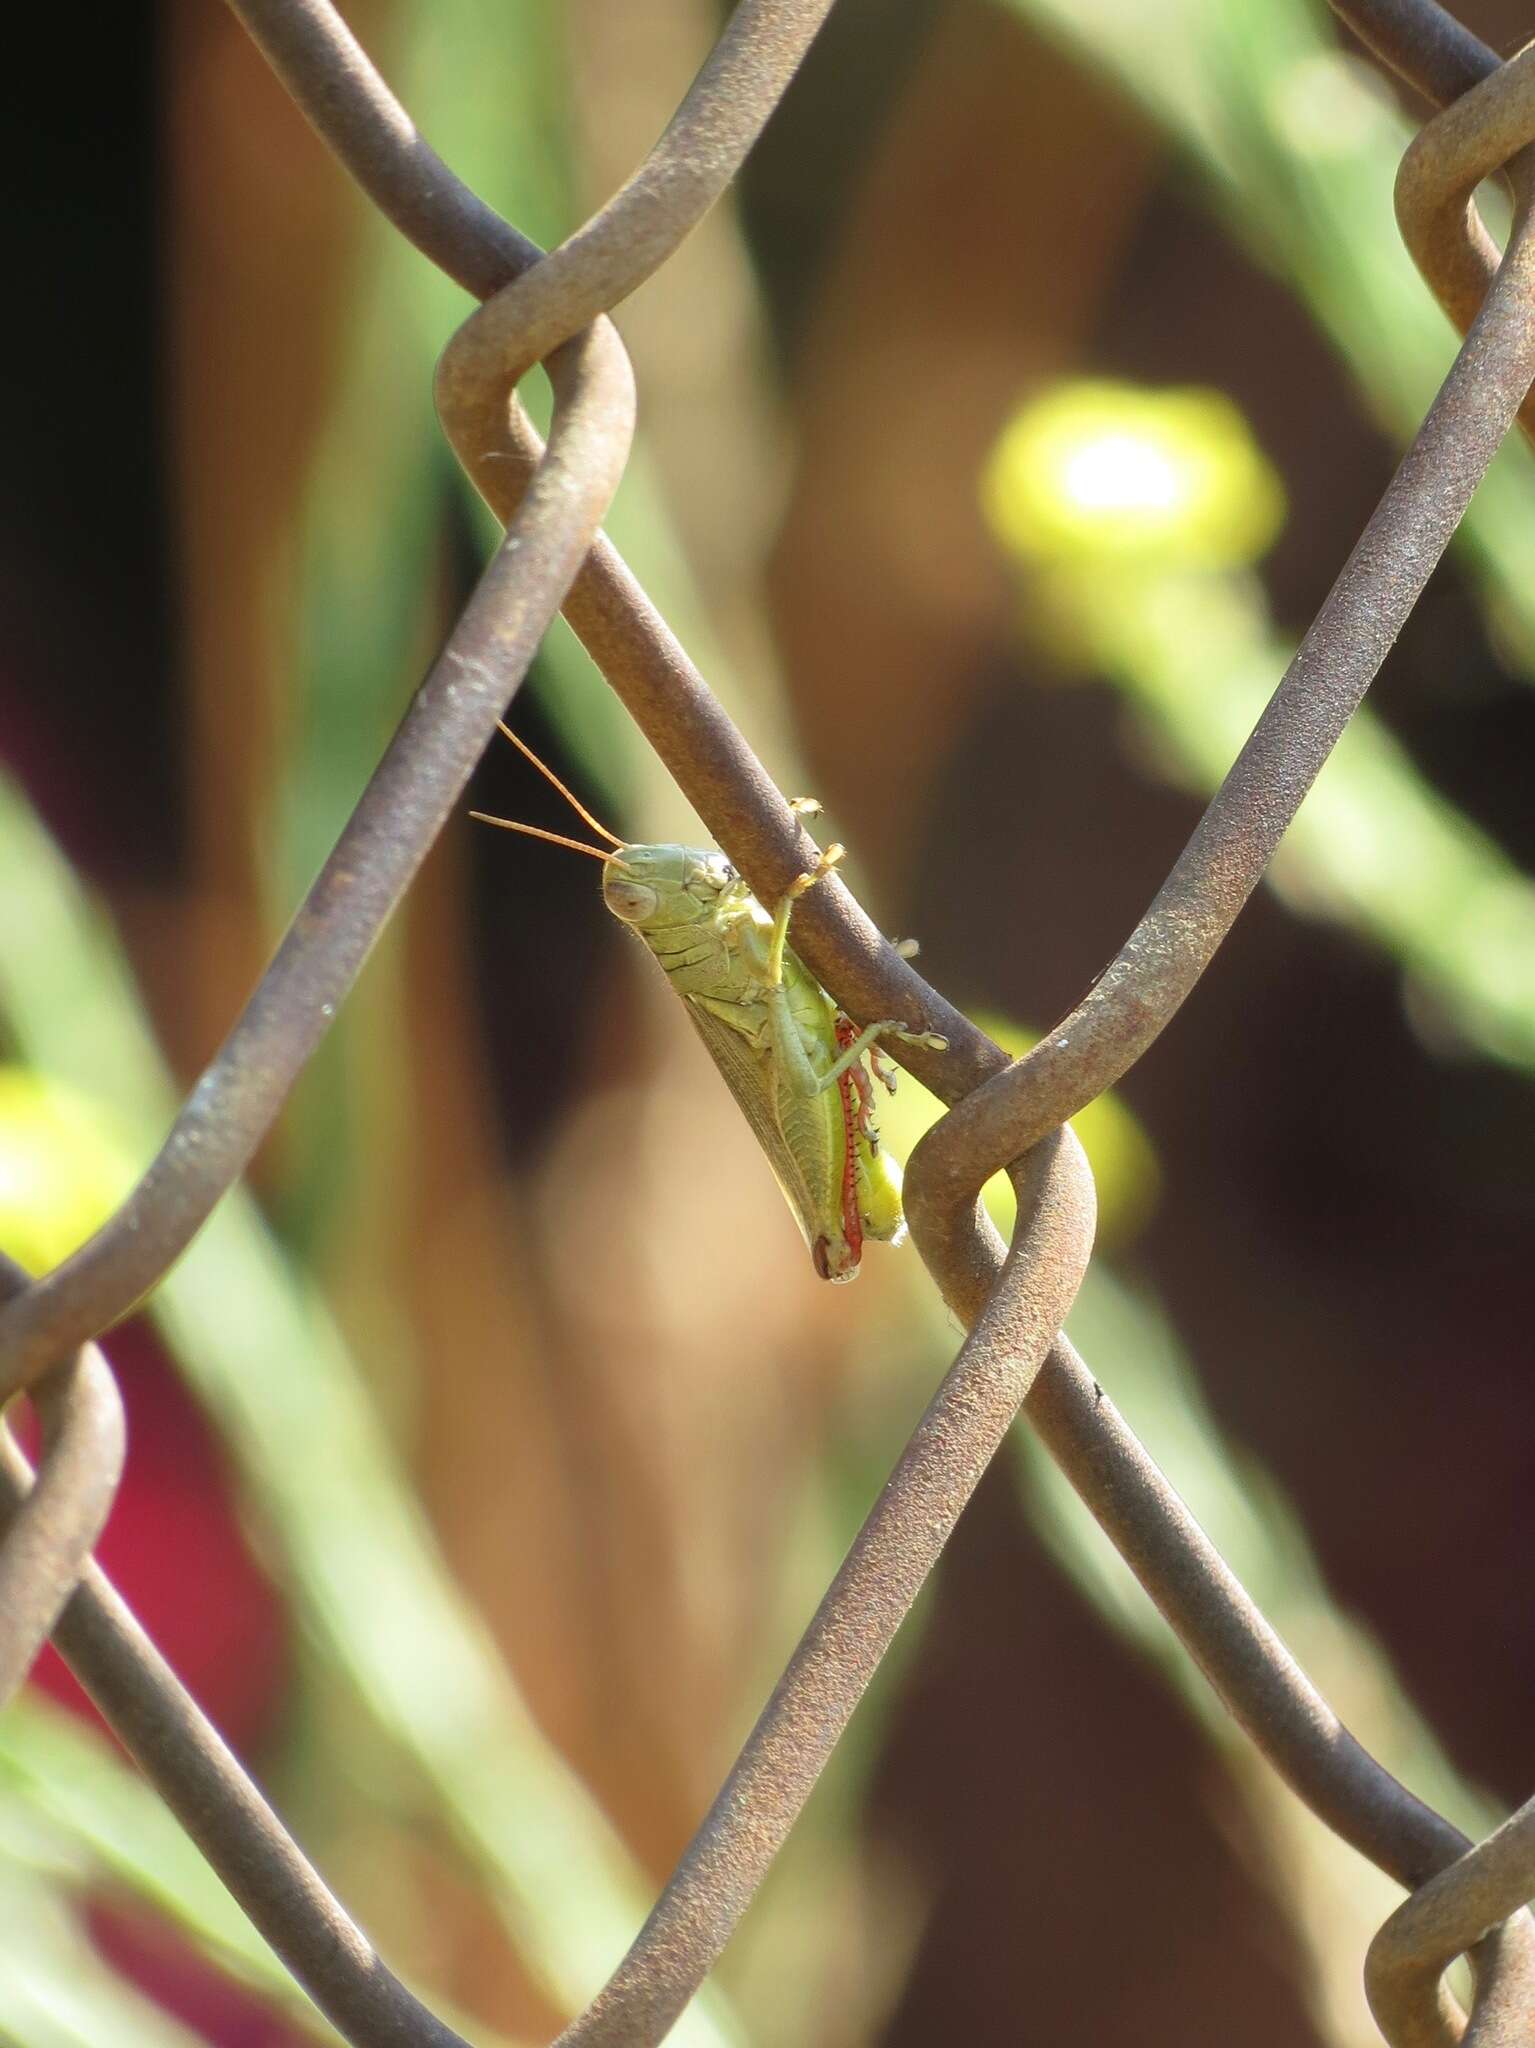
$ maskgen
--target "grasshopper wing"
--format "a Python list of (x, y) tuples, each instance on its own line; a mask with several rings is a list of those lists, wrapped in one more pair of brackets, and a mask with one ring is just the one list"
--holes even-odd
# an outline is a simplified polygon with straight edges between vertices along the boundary
[(821, 1270), (829, 1256), (834, 1277), (850, 1278), (856, 1269), (856, 1257), (848, 1268), (841, 1210), (843, 1133), (841, 1104), (835, 1088), (810, 1100), (796, 1099), (779, 1085), (772, 1053), (753, 1044), (750, 1034), (761, 1017), (751, 1006), (742, 1005), (743, 1026), (739, 1029), (691, 999), (685, 1004), (696, 1029), (750, 1126)]

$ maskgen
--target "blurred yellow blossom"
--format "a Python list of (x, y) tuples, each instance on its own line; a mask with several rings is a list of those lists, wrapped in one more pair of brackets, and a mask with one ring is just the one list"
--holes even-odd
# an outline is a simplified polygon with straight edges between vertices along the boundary
[(126, 1151), (111, 1130), (108, 1113), (73, 1091), (33, 1069), (0, 1065), (0, 1248), (32, 1272), (45, 1271), (65, 1258), (109, 1216), (131, 1186), (132, 1174)]
[(1015, 414), (997, 444), (983, 478), (983, 503), (993, 528), (1010, 551), (1046, 565), (1151, 569), (1241, 567), (1255, 560), (1269, 547), (1284, 521), (1284, 488), (1234, 403), (1218, 392), (1203, 389), (1149, 390), (1111, 381), (1075, 380), (1054, 385)]

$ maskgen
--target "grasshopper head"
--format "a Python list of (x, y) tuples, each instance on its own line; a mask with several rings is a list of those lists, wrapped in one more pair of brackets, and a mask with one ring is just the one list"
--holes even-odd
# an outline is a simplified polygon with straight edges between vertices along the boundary
[(738, 883), (737, 873), (721, 851), (709, 848), (692, 848), (678, 844), (627, 845), (609, 858), (604, 869), (603, 894), (607, 907), (619, 919), (638, 928), (668, 926), (695, 922), (708, 916), (723, 894)]

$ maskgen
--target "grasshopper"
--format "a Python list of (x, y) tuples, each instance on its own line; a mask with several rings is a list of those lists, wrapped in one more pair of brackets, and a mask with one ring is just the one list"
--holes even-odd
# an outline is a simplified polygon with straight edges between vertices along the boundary
[[(823, 1278), (837, 1283), (857, 1277), (865, 1237), (899, 1244), (905, 1234), (899, 1167), (880, 1142), (873, 1116), (875, 1078), (893, 1092), (896, 1081), (875, 1050), (882, 1037), (944, 1050), (947, 1040), (886, 1019), (859, 1029), (835, 1004), (786, 942), (794, 903), (845, 858), (842, 846), (829, 845), (768, 913), (721, 850), (678, 844), (627, 844), (601, 824), (505, 724), (499, 728), (612, 850), (476, 811), (476, 819), (568, 847), (604, 862), (603, 899), (610, 912), (639, 937), (664, 971), (761, 1146)], [(803, 814), (820, 810), (812, 799), (800, 799), (792, 806)]]

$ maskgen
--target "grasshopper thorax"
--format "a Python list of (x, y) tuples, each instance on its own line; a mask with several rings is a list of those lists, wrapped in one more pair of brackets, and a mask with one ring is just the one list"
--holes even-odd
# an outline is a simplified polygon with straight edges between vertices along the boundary
[(602, 884), (605, 904), (618, 919), (640, 930), (693, 923), (709, 918), (724, 895), (740, 884), (736, 870), (719, 850), (664, 843), (651, 845), (626, 845), (607, 858)]

